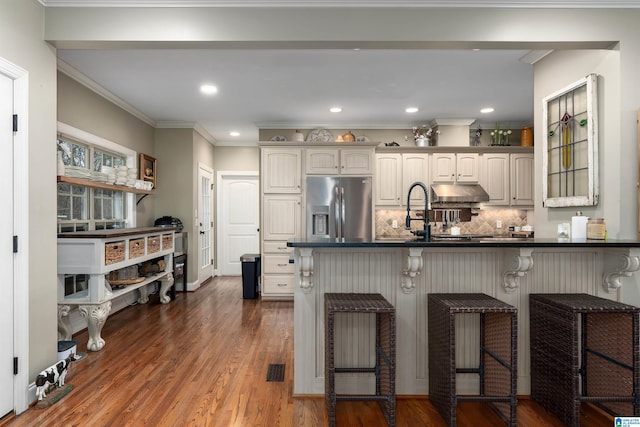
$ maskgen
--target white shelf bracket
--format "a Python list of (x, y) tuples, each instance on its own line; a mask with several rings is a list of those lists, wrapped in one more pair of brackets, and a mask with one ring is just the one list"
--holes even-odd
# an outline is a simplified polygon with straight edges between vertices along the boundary
[(313, 274), (313, 248), (299, 248), (300, 258), (300, 265), (299, 269), (300, 273), (300, 286), (304, 293), (310, 293), (314, 285), (312, 280)]
[(532, 256), (533, 248), (518, 248), (515, 253), (509, 250), (505, 256), (505, 271), (503, 274), (503, 284), (504, 288), (507, 293), (513, 293), (519, 286), (519, 278), (524, 277), (526, 273), (532, 269), (534, 264)]
[(401, 285), (402, 291), (407, 294), (412, 293), (415, 289), (415, 278), (421, 274), (423, 267), (422, 248), (415, 247), (417, 248), (409, 248), (408, 253), (406, 266), (403, 270), (402, 274)]
[(631, 277), (634, 273), (640, 269), (640, 250), (633, 248), (629, 248), (626, 252), (620, 251), (607, 252), (605, 256), (605, 266), (603, 278), (603, 288), (609, 293), (613, 293), (622, 286), (622, 279), (625, 277)]

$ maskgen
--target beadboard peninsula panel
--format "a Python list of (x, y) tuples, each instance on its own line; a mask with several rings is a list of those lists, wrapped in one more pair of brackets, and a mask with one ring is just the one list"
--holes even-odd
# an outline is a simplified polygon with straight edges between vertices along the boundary
[[(411, 267), (409, 254), (416, 253), (416, 247), (410, 244), (402, 246), (366, 245), (303, 248), (295, 246), (294, 338), (294, 395), (324, 394), (324, 292), (380, 293), (396, 307), (396, 394), (401, 395), (428, 395), (428, 333), (427, 298), (430, 293), (485, 293), (518, 308), (518, 367), (518, 395), (530, 395), (529, 318), (529, 293), (584, 293), (620, 301), (621, 290), (607, 291), (605, 278), (612, 275), (621, 277), (635, 273), (633, 260), (640, 259), (640, 251), (634, 246), (579, 245), (559, 247), (538, 244), (523, 248), (502, 246), (426, 246), (417, 248), (423, 263), (413, 281), (415, 288), (407, 287), (407, 275), (402, 273)], [(345, 314), (338, 317), (336, 325), (336, 366), (374, 366), (374, 317), (360, 314)], [(458, 367), (477, 367), (479, 356), (479, 314), (456, 316), (456, 363)], [(336, 377), (336, 388), (339, 393), (364, 394), (373, 392), (375, 379), (369, 374), (341, 374)], [(461, 394), (478, 394), (478, 375), (458, 374), (457, 391)], [(516, 284), (512, 289), (507, 286), (507, 278), (514, 279)], [(312, 256), (303, 261), (301, 250)], [(307, 275), (305, 280), (300, 273), (306, 268)], [(531, 264), (525, 269), (518, 263)], [(306, 261), (307, 267), (300, 267)]]

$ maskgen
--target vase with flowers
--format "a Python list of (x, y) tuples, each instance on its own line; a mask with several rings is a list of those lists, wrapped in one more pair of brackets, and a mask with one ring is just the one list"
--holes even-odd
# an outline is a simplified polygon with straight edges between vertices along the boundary
[(511, 129), (505, 128), (501, 128), (501, 125), (497, 122), (494, 129), (490, 134), (491, 138), (491, 146), (506, 146), (510, 145), (509, 140), (509, 136), (512, 132)]
[(432, 141), (433, 134), (439, 134), (439, 131), (434, 131), (433, 128), (423, 125), (419, 127), (415, 126), (412, 127), (414, 138), (416, 145), (421, 147), (435, 145)]

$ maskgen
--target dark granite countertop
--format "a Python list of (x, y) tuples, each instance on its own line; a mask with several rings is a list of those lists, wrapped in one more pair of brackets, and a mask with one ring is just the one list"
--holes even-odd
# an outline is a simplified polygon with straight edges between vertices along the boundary
[(365, 240), (355, 239), (342, 242), (320, 241), (309, 241), (305, 239), (295, 239), (287, 241), (287, 246), (303, 248), (409, 248), (413, 247), (438, 248), (444, 248), (459, 247), (463, 248), (480, 247), (497, 247), (518, 248), (545, 247), (622, 248), (640, 247), (640, 240), (586, 240), (574, 241), (570, 239), (535, 238), (522, 238), (494, 237), (492, 238), (450, 239), (437, 239), (427, 242), (423, 240), (409, 239), (411, 240), (395, 239)]

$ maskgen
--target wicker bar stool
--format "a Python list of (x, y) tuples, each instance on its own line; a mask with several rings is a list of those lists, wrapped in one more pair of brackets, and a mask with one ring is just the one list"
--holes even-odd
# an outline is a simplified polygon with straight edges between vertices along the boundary
[(586, 294), (530, 294), (531, 397), (569, 426), (580, 426), (580, 406), (582, 402), (590, 402), (616, 416), (640, 416), (640, 357), (639, 330), (640, 308)]
[[(395, 386), (395, 374), (396, 328), (395, 309), (381, 294), (325, 293), (325, 397), (329, 418), (330, 427), (336, 425), (336, 401), (378, 401), (389, 426), (395, 426), (396, 403)], [(335, 361), (334, 322), (336, 313), (370, 313), (376, 315), (376, 342), (375, 346), (376, 358), (375, 367), (358, 367), (336, 368)], [(376, 379), (375, 395), (340, 395), (335, 392), (335, 374), (361, 372), (375, 373)]]
[[(428, 305), (429, 398), (450, 427), (456, 425), (456, 408), (458, 402), (467, 401), (487, 402), (508, 425), (516, 427), (517, 420), (517, 308), (484, 294), (457, 293), (455, 294), (428, 294)], [(455, 314), (478, 313), (480, 317), (480, 359), (478, 368), (456, 368), (455, 333)], [(457, 396), (456, 391), (456, 373), (479, 374), (479, 396)]]

